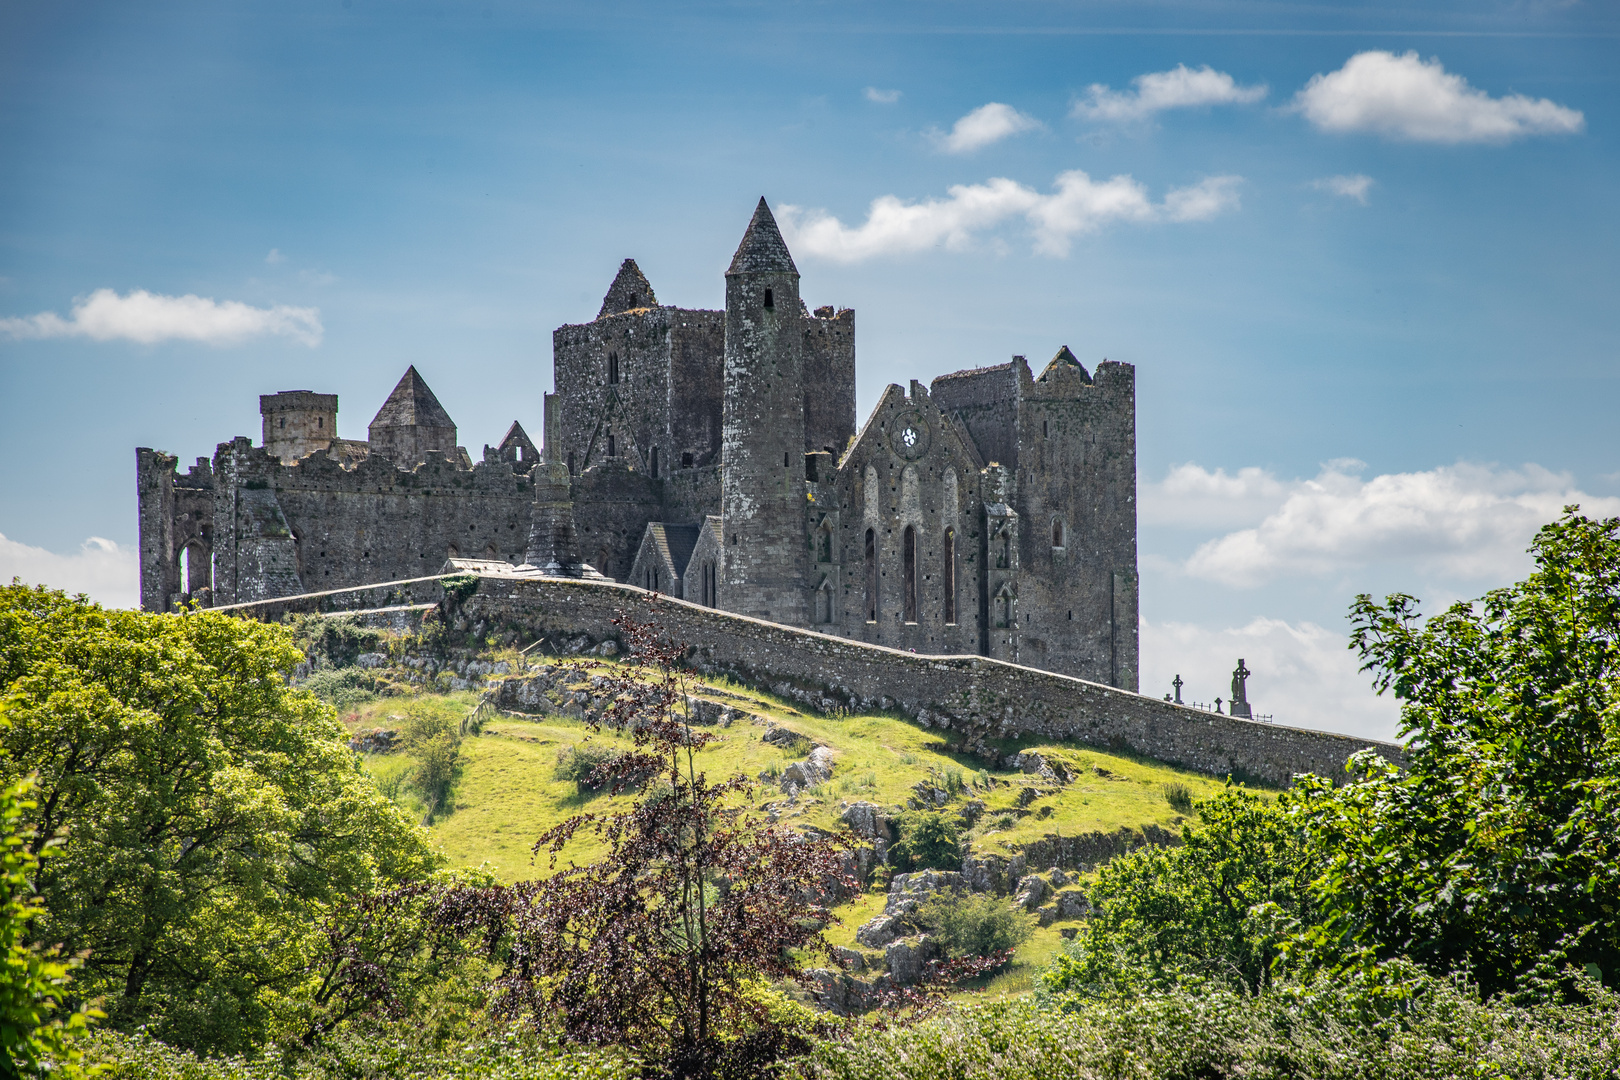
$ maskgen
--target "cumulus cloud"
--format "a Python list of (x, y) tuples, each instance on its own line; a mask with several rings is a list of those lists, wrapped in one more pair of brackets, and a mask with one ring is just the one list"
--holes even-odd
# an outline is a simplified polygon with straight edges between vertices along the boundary
[(866, 99), (876, 104), (896, 104), (902, 95), (901, 91), (897, 89), (882, 89), (868, 85), (863, 92)]
[(1005, 104), (992, 102), (978, 108), (958, 119), (949, 133), (933, 132), (931, 136), (941, 149), (949, 153), (967, 153), (992, 144), (1010, 136), (1041, 127), (1038, 121)]
[(1371, 739), (1394, 740), (1398, 727), (1398, 705), (1392, 697), (1375, 695), (1368, 676), (1359, 672), (1359, 661), (1349, 649), (1347, 631), (1327, 629), (1308, 621), (1295, 622), (1258, 616), (1241, 626), (1213, 627), (1190, 623), (1142, 621), (1140, 625), (1141, 692), (1158, 697), (1174, 692), (1172, 679), (1182, 677), (1182, 701), (1212, 704), (1216, 696), (1229, 701), (1231, 675), (1240, 657), (1252, 674), (1247, 681), (1247, 695), (1255, 714), (1272, 716), (1275, 723), (1339, 732)]
[(1142, 524), (1206, 528), (1233, 528), (1252, 524), (1280, 507), (1290, 492), (1291, 485), (1279, 479), (1271, 471), (1251, 466), (1229, 474), (1223, 467), (1210, 471), (1193, 462), (1171, 468), (1163, 481), (1142, 483), (1139, 492), (1139, 518)]
[(1141, 75), (1133, 79), (1134, 91), (1116, 91), (1103, 84), (1091, 84), (1083, 98), (1074, 103), (1070, 114), (1078, 118), (1104, 122), (1127, 123), (1144, 121), (1164, 110), (1226, 104), (1251, 104), (1264, 98), (1269, 90), (1265, 85), (1240, 86), (1230, 74), (1217, 71), (1207, 65), (1193, 70), (1182, 63), (1172, 70)]
[(1336, 175), (1317, 179), (1311, 182), (1310, 187), (1340, 197), (1351, 199), (1364, 206), (1368, 204), (1368, 192), (1375, 181), (1371, 177), (1362, 174)]
[(320, 343), (323, 332), (318, 309), (280, 305), (262, 309), (236, 301), (219, 301), (190, 294), (176, 297), (136, 290), (122, 297), (112, 289), (98, 289), (86, 297), (76, 298), (70, 315), (65, 319), (51, 311), (28, 316), (0, 318), (0, 332), (16, 338), (86, 337), (97, 341), (126, 340), (148, 344), (169, 340), (184, 340), (216, 345), (236, 344), (253, 337), (280, 335), (312, 347)]
[[(1239, 529), (1203, 543), (1182, 566), (1189, 575), (1237, 587), (1253, 587), (1283, 576), (1328, 576), (1376, 562), (1395, 562), (1452, 578), (1478, 582), (1507, 582), (1523, 575), (1531, 564), (1525, 550), (1538, 527), (1556, 518), (1565, 504), (1579, 503), (1588, 514), (1620, 515), (1620, 498), (1592, 496), (1576, 488), (1572, 477), (1531, 464), (1515, 470), (1463, 463), (1420, 472), (1386, 474), (1363, 480), (1360, 462), (1342, 461), (1328, 463), (1314, 479), (1286, 484), (1286, 495), (1256, 526)], [(1234, 478), (1188, 466), (1177, 482), (1216, 490), (1222, 482), (1240, 484), (1244, 471)], [(1275, 493), (1269, 473), (1251, 475), (1246, 491)], [(1161, 491), (1154, 494), (1161, 514), (1174, 502)]]
[(824, 210), (785, 205), (778, 216), (794, 249), (847, 264), (878, 256), (904, 254), (933, 249), (962, 250), (970, 248), (979, 235), (1020, 217), (1030, 226), (1037, 252), (1058, 257), (1067, 255), (1072, 238), (1114, 222), (1185, 222), (1208, 219), (1239, 206), (1240, 176), (1209, 177), (1198, 184), (1168, 192), (1162, 202), (1154, 204), (1143, 185), (1126, 174), (1097, 182), (1081, 169), (1060, 174), (1050, 195), (1005, 178), (994, 178), (982, 184), (951, 186), (946, 197), (911, 203), (889, 194), (872, 201), (865, 223), (849, 227)]
[(1516, 95), (1494, 98), (1470, 85), (1463, 77), (1446, 72), (1438, 58), (1422, 61), (1414, 51), (1402, 55), (1376, 50), (1355, 54), (1337, 71), (1313, 76), (1296, 95), (1292, 106), (1320, 130), (1335, 132), (1372, 132), (1408, 141), (1446, 143), (1503, 143), (1519, 137), (1578, 133), (1584, 129), (1583, 113), (1548, 100)]
[(286, 261), (285, 255), (276, 248), (272, 248), (265, 258), (265, 262), (272, 265), (279, 264)]
[(60, 554), (14, 541), (0, 533), (0, 582), (10, 583), (14, 577), (29, 585), (44, 585), (74, 594), (83, 593), (107, 607), (125, 608), (138, 607), (138, 564), (135, 552), (104, 538), (93, 537), (83, 542), (78, 551), (70, 554)]

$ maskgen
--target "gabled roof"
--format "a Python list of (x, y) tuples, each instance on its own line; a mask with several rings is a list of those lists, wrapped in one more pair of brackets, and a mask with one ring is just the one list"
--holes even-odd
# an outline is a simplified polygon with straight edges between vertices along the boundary
[(504, 452), (514, 447), (522, 448), (524, 461), (532, 459), (538, 460), (539, 452), (519, 422), (515, 419), (498, 445), (498, 450)]
[(751, 221), (728, 269), (727, 274), (769, 273), (782, 272), (798, 274), (796, 267), (766, 200), (761, 197)]
[(1045, 381), (1048, 376), (1062, 370), (1068, 369), (1076, 372), (1087, 384), (1092, 382), (1091, 377), (1069, 348), (1066, 344), (1058, 351), (1039, 377), (1039, 381)]
[(402, 427), (455, 428), (455, 424), (413, 365), (409, 367), (371, 422), (371, 427)]
[(672, 524), (660, 522), (650, 522), (647, 527), (649, 537), (656, 553), (660, 555), (676, 576), (684, 576), (702, 528), (699, 524)]
[(603, 301), (597, 317), (599, 319), (627, 311), (659, 306), (651, 284), (633, 259), (626, 258), (623, 262)]

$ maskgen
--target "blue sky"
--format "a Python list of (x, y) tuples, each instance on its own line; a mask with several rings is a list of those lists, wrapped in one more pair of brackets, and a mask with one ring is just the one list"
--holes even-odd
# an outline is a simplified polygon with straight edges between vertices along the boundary
[(1072, 347), (1089, 366), (1105, 356), (1137, 365), (1145, 692), (1181, 672), (1201, 701), (1220, 693), (1237, 655), (1256, 671), (1251, 696), (1281, 721), (1391, 735), (1394, 716), (1345, 653), (1345, 607), (1355, 592), (1403, 589), (1440, 603), (1519, 577), (1529, 536), (1566, 501), (1620, 513), (1620, 205), (1620, 16), (1612, 4), (1542, 3), (1305, 6), (1262, 3), (594, 3), (0, 3), (0, 482), (0, 569), (127, 604), (134, 594), (133, 447), (153, 445), (192, 459), (235, 434), (258, 435), (257, 394), (297, 387), (339, 393), (341, 432), (356, 438), (403, 369), (416, 363), (476, 453), (515, 417), (537, 431), (554, 326), (591, 319), (620, 259), (635, 256), (665, 303), (719, 307), (723, 269), (761, 193), (783, 216), (809, 301), (857, 308), (861, 414), (888, 383)]

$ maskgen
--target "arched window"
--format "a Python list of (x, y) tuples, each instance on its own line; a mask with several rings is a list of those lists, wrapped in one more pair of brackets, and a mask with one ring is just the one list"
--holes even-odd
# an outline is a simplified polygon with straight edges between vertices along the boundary
[(1065, 547), (1066, 535), (1065, 525), (1061, 519), (1054, 519), (1052, 523), (1052, 536), (1051, 543), (1054, 548), (1061, 548)]
[(945, 624), (953, 624), (957, 623), (956, 610), (955, 533), (954, 528), (946, 528), (943, 540), (943, 560), (942, 585), (944, 596), (943, 611)]
[(866, 618), (869, 623), (877, 623), (879, 614), (878, 587), (877, 544), (875, 530), (869, 527), (865, 535), (865, 582)]
[(653, 479), (659, 479), (659, 451), (657, 447), (653, 447), (650, 452), (650, 472)]
[(917, 623), (917, 565), (916, 532), (914, 527), (908, 525), (903, 532), (903, 570), (902, 575), (904, 595), (904, 618), (906, 623)]
[(608, 359), (608, 380), (609, 384), (617, 384), (619, 381), (619, 373), (618, 358), (616, 352), (610, 352)]
[(832, 591), (830, 585), (824, 581), (821, 587), (817, 590), (815, 600), (815, 623), (823, 625), (832, 623)]
[(832, 563), (832, 533), (829, 525), (824, 523), (818, 531), (817, 540), (817, 558), (820, 563)]
[(763, 307), (767, 309), (774, 308), (773, 292), (771, 288), (764, 289)]
[(1000, 535), (1000, 544), (998, 558), (998, 568), (1010, 568), (1010, 533), (1004, 528)]
[(606, 577), (612, 578), (612, 574), (608, 566), (610, 554), (607, 548), (604, 547), (599, 549), (595, 568)]

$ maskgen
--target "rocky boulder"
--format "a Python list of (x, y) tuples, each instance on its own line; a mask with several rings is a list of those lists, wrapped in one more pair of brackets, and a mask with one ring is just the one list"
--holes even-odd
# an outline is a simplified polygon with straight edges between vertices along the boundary
[(1013, 900), (1014, 904), (1027, 912), (1035, 912), (1052, 893), (1051, 885), (1037, 874), (1029, 874), (1019, 880)]
[(896, 985), (909, 986), (921, 980), (925, 974), (929, 962), (940, 957), (943, 951), (938, 942), (927, 934), (915, 938), (899, 940), (888, 945), (885, 951), (885, 960), (890, 977)]

